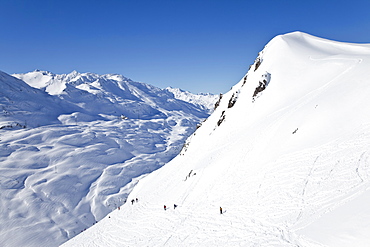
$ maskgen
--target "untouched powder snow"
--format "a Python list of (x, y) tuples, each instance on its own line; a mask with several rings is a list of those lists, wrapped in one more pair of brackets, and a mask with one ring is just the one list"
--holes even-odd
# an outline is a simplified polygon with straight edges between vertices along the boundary
[[(216, 110), (188, 140), (181, 153), (167, 164), (141, 180), (129, 195), (128, 200), (138, 198), (138, 202), (128, 203), (111, 213), (97, 224), (64, 244), (62, 246), (334, 246), (369, 246), (370, 210), (369, 204), (370, 174), (370, 116), (368, 108), (370, 104), (370, 46), (366, 44), (353, 44), (330, 41), (297, 32), (276, 37), (267, 44), (247, 73), (220, 101)], [(219, 213), (222, 206), (223, 214)]]
[[(73, 72), (67, 75), (55, 75), (49, 72), (36, 71), (17, 76), (30, 84), (0, 72), (0, 105), (2, 110), (0, 117), (0, 246), (58, 246), (87, 228), (95, 224), (113, 210), (125, 203), (128, 195), (140, 178), (165, 164), (179, 153), (187, 137), (193, 133), (199, 123), (207, 117), (210, 110), (175, 98), (171, 92), (142, 83), (132, 81), (120, 75), (101, 75)], [(214, 101), (214, 96), (203, 99), (206, 105)]]

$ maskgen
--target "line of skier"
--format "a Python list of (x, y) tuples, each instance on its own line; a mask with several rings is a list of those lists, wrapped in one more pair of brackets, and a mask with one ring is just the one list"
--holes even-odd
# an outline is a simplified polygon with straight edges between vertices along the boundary
[[(223, 210), (221, 206), (219, 209), (220, 210), (220, 214), (223, 214)], [(167, 210), (167, 206), (165, 204), (164, 206), (164, 210)], [(177, 209), (175, 208), (179, 205), (174, 204), (174, 209)]]
[[(132, 206), (135, 202), (138, 203), (138, 198), (134, 199), (131, 200)], [(220, 214), (223, 214), (224, 211), (223, 210), (221, 206), (220, 205), (219, 211), (220, 209)], [(175, 209), (179, 206), (177, 204), (173, 204), (173, 208)], [(167, 210), (167, 206), (165, 205), (164, 204), (164, 208), (165, 212)], [(120, 210), (120, 207), (118, 207), (118, 210)]]

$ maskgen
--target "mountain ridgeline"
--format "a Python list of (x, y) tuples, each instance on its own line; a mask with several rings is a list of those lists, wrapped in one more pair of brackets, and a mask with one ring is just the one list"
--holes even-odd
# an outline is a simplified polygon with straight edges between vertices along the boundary
[[(69, 74), (56, 75), (46, 71), (36, 71), (23, 74), (14, 74), (13, 76), (23, 80), (33, 87), (41, 89), (51, 95), (56, 95), (65, 102), (81, 107), (81, 113), (87, 114), (98, 119), (105, 119), (109, 120), (119, 117), (125, 117), (131, 119), (163, 119), (167, 117), (167, 112), (179, 111), (193, 115), (199, 118), (205, 118), (208, 114), (209, 109), (205, 109), (199, 110), (197, 106), (175, 97), (173, 93), (167, 89), (162, 89), (143, 83), (133, 81), (117, 74), (99, 75), (91, 73), (79, 73), (75, 71)], [(192, 97), (200, 97), (201, 99), (198, 105), (211, 101), (216, 96), (210, 95), (196, 95), (189, 93)]]

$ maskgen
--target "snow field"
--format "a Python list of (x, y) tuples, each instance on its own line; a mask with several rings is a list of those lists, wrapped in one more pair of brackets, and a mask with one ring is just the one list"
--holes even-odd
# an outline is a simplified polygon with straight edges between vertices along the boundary
[[(42, 88), (55, 95), (49, 95), (38, 89), (32, 88), (25, 83), (1, 72), (0, 85), (2, 89), (0, 101), (4, 110), (0, 116), (0, 123), (7, 126), (11, 123), (27, 123), (26, 129), (13, 124), (0, 130), (0, 216), (0, 246), (57, 246), (94, 225), (113, 210), (125, 203), (129, 193), (141, 178), (162, 166), (180, 152), (185, 139), (208, 112), (184, 101), (175, 99), (171, 93), (142, 83), (135, 83), (118, 75), (81, 74), (74, 72), (68, 75), (54, 75), (49, 72), (36, 71), (20, 76), (33, 86)], [(135, 117), (129, 119), (126, 115)], [(128, 110), (123, 113), (120, 109)]]
[[(188, 140), (185, 149), (169, 163), (141, 180), (132, 191), (128, 198), (139, 198), (139, 203), (133, 205), (127, 204), (93, 227), (62, 245), (65, 246), (346, 246), (355, 242), (357, 247), (369, 245), (370, 241), (367, 233), (370, 211), (363, 204), (368, 202), (368, 190), (370, 186), (369, 140), (370, 126), (370, 116), (366, 107), (370, 103), (368, 98), (369, 86), (370, 46), (340, 43), (321, 39), (302, 33), (297, 32), (275, 37), (259, 55), (260, 65), (254, 64), (246, 76), (225, 95), (216, 110)], [(266, 88), (256, 93), (256, 89), (264, 78)], [(235, 104), (230, 107), (231, 95), (237, 95)], [(220, 205), (226, 212), (220, 216), (219, 209)], [(175, 209), (171, 208), (174, 203), (180, 205)], [(167, 205), (169, 209), (163, 211), (163, 205)]]

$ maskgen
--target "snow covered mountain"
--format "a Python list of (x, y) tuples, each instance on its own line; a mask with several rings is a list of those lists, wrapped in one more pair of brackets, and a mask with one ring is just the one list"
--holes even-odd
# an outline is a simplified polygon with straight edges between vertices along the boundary
[[(83, 108), (90, 115), (110, 120), (119, 117), (126, 117), (130, 119), (142, 119), (167, 118), (167, 112), (179, 111), (192, 114), (201, 118), (208, 117), (204, 111), (211, 111), (208, 107), (210, 102), (214, 102), (216, 96), (212, 95), (202, 98), (198, 105), (191, 104), (191, 102), (187, 104), (183, 101), (177, 100), (171, 92), (165, 89), (160, 89), (144, 83), (135, 82), (120, 75), (115, 74), (99, 75), (91, 73), (79, 73), (75, 71), (69, 74), (56, 75), (50, 72), (38, 70), (24, 74), (14, 74), (14, 76), (26, 82), (31, 86), (36, 88), (43, 89), (51, 95), (57, 95), (64, 101), (71, 103)], [(202, 105), (202, 110), (198, 109), (199, 105)]]
[(370, 246), (370, 240), (370, 128), (370, 69), (370, 45), (342, 43), (319, 38), (298, 32), (278, 36), (271, 40), (261, 52), (247, 74), (220, 101), (216, 110), (188, 140), (181, 154), (140, 181), (130, 194), (128, 199), (139, 198), (138, 203), (129, 203), (114, 211), (96, 225), (67, 242), (62, 246), (336, 246)]
[(182, 90), (178, 88), (174, 88), (168, 87), (165, 89), (174, 94), (174, 97), (177, 99), (183, 100), (183, 101), (191, 103), (204, 110), (210, 113), (212, 113), (214, 109), (215, 105), (215, 102), (218, 100), (219, 96), (208, 93), (206, 93), (194, 94), (187, 91)]
[(31, 87), (22, 81), (0, 71), (0, 102), (2, 109), (2, 113), (0, 116), (0, 129), (8, 128), (6, 129), (33, 127), (61, 122), (56, 118), (63, 113), (71, 113), (76, 111), (83, 110), (80, 107), (63, 102), (57, 98), (51, 96), (46, 93)]
[[(73, 72), (67, 75), (57, 75), (43, 71), (35, 71), (30, 73), (15, 75), (21, 80), (0, 71), (0, 103), (2, 110), (0, 118), (0, 246), (57, 246), (94, 224), (126, 201), (127, 196), (140, 178), (159, 168), (179, 153), (187, 137), (195, 130), (197, 125), (209, 115), (209, 109), (175, 98), (172, 92), (142, 83), (132, 81), (120, 75), (101, 75)], [(215, 101), (213, 96), (203, 98), (206, 106)]]

